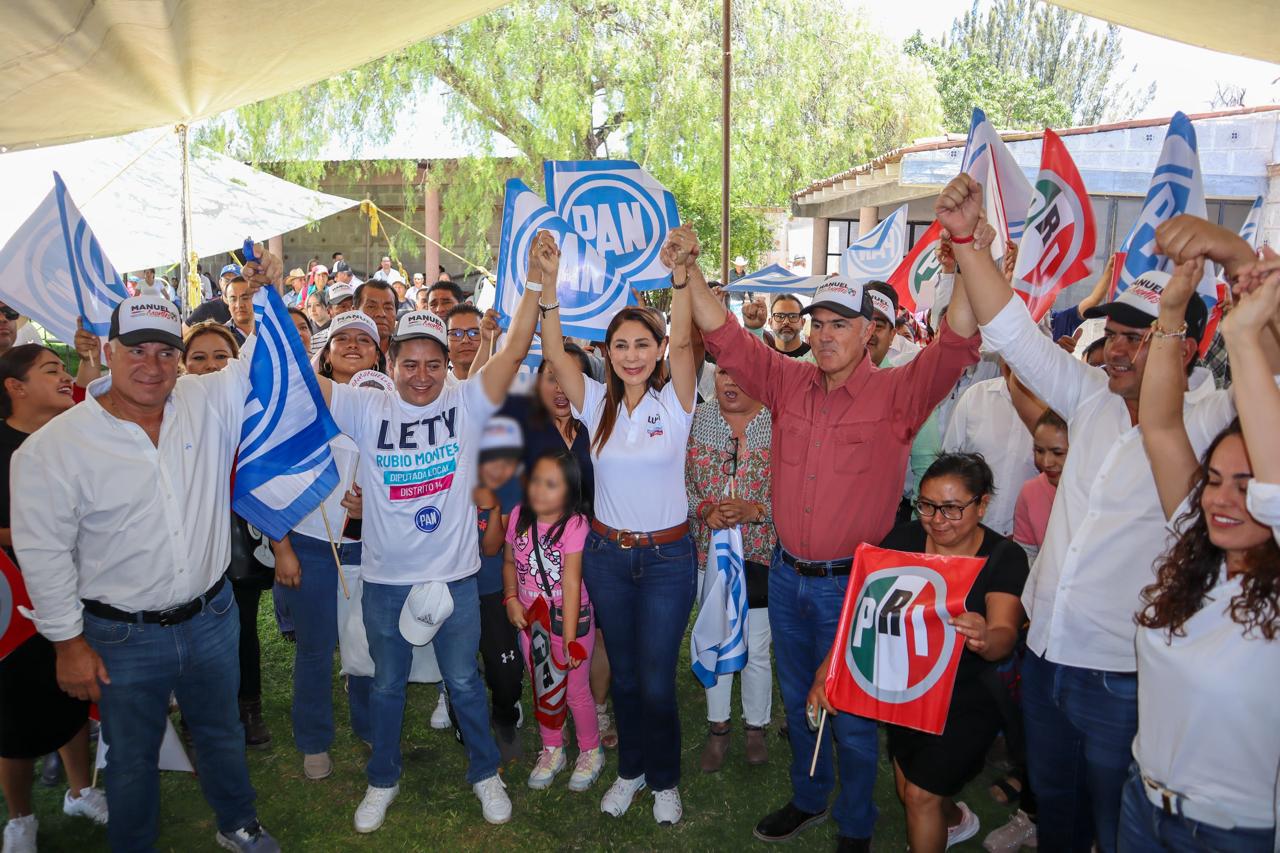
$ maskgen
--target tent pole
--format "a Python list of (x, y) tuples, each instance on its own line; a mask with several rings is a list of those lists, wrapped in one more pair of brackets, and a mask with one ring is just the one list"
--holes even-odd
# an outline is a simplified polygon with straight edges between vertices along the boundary
[(721, 259), (720, 280), (725, 287), (729, 284), (730, 232), (729, 218), (730, 214), (730, 135), (731, 51), (731, 0), (723, 0), (722, 11), (722, 96), (721, 101), (722, 135), (721, 241)]
[(178, 135), (181, 155), (181, 197), (180, 201), (182, 241), (179, 282), (175, 290), (180, 312), (184, 317), (194, 306), (189, 304), (189, 295), (192, 290), (192, 282), (195, 277), (195, 271), (192, 265), (192, 225), (191, 210), (189, 144), (188, 128), (187, 124), (180, 124), (175, 128)]

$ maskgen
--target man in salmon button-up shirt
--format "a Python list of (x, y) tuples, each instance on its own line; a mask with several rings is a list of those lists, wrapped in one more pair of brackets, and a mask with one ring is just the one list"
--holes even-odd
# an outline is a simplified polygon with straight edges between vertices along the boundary
[[(802, 363), (773, 351), (740, 326), (698, 276), (692, 276), (694, 316), (712, 354), (749, 396), (759, 400), (774, 414), (772, 445), (772, 504), (779, 543), (770, 570), (769, 611), (792, 750), (792, 799), (786, 806), (760, 820), (754, 834), (763, 841), (781, 841), (826, 818), (835, 778), (830, 745), (823, 747), (814, 776), (808, 773), (816, 738), (806, 722), (806, 699), (822, 661), (833, 642), (855, 549), (862, 542), (878, 544), (891, 528), (902, 490), (910, 444), (921, 425), (969, 365), (977, 361), (980, 336), (967, 301), (959, 284), (938, 338), (907, 366), (877, 369), (865, 354), (871, 331), (872, 304), (862, 285), (836, 275), (827, 279), (804, 311), (811, 319), (810, 344), (817, 364)], [(849, 714), (836, 715), (830, 721), (844, 781), (834, 807), (840, 850), (868, 851), (876, 814), (873, 792), (878, 746), (875, 722)], [(690, 230), (678, 228), (676, 239), (697, 241)]]

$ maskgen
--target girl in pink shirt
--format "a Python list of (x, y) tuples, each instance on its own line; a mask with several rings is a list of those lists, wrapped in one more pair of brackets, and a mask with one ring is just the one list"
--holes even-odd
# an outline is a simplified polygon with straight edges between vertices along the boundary
[[(519, 630), (521, 646), (528, 666), (533, 670), (525, 610), (541, 595), (552, 609), (552, 657), (569, 668), (566, 702), (573, 717), (580, 752), (568, 785), (571, 791), (585, 791), (598, 778), (604, 763), (594, 701), (590, 687), (590, 659), (594, 643), (595, 625), (587, 591), (581, 580), (582, 553), (590, 525), (582, 511), (582, 475), (575, 455), (563, 448), (544, 453), (532, 464), (524, 502), (512, 511), (507, 529), (504, 569), (504, 600), (510, 621)], [(566, 764), (562, 730), (539, 725), (544, 746), (527, 783), (532, 789), (546, 789)]]
[(1015, 506), (1013, 539), (1027, 551), (1029, 560), (1034, 560), (1043, 542), (1056, 491), (1062, 472), (1068, 449), (1068, 432), (1066, 424), (1061, 417), (1051, 410), (1046, 410), (1037, 422), (1033, 435), (1034, 462), (1040, 475), (1024, 483)]

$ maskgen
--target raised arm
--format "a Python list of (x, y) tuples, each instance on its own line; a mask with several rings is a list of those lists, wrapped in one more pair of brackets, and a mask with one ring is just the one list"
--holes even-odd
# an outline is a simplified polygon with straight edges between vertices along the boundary
[(969, 175), (962, 173), (950, 182), (940, 195), (935, 205), (936, 217), (951, 236), (954, 257), (967, 285), (967, 293), (973, 313), (978, 323), (984, 325), (991, 322), (1015, 295), (989, 251), (979, 248), (974, 240), (982, 212), (983, 187)]
[(1280, 269), (1268, 277), (1261, 286), (1241, 298), (1222, 323), (1222, 332), (1226, 343), (1232, 370), (1234, 397), (1255, 480), (1270, 484), (1280, 484), (1280, 442), (1275, 439), (1276, 424), (1280, 424), (1280, 393), (1264, 354), (1263, 339), (1268, 332), (1268, 326), (1280, 319)]
[[(526, 286), (518, 303), (503, 346), (479, 370), (478, 378), (489, 401), (498, 405), (505, 399), (522, 361), (527, 356), (538, 321), (539, 304), (559, 307), (556, 292), (560, 251), (549, 232), (541, 231), (530, 246), (529, 283), (540, 280), (551, 292)], [(563, 341), (557, 338), (557, 344), (563, 352)], [(540, 279), (535, 280), (535, 268)]]
[(1084, 312), (1102, 303), (1106, 297), (1112, 275), (1115, 258), (1113, 253), (1108, 259), (1095, 283), (1093, 290), (1079, 302), (1076, 308), (1083, 318)]
[[(552, 365), (557, 381), (574, 410), (581, 412), (585, 401), (585, 383), (580, 363), (565, 350), (558, 308), (554, 310), (542, 310), (540, 322), (543, 358)], [(558, 273), (559, 249), (550, 257), (545, 249), (538, 250), (538, 243), (544, 236), (554, 244), (549, 233), (541, 231), (530, 251), (530, 278), (534, 275), (535, 252), (539, 259), (555, 260), (556, 277)], [(558, 297), (549, 294), (543, 299), (556, 299), (556, 302), (541, 302), (546, 305), (558, 304)], [(556, 282), (557, 278), (552, 276), (551, 281)]]
[(1183, 404), (1186, 388), (1185, 366), (1189, 348), (1195, 348), (1195, 342), (1187, 339), (1184, 319), (1187, 305), (1203, 272), (1203, 258), (1196, 257), (1178, 265), (1161, 298), (1158, 318), (1148, 337), (1149, 350), (1143, 377), (1138, 414), (1138, 421), (1165, 517), (1171, 519), (1193, 487), (1199, 463), (1183, 419)]
[(669, 355), (672, 381), (678, 398), (685, 411), (692, 411), (696, 400), (697, 365), (691, 342), (692, 312), (690, 285), (693, 279), (701, 280), (701, 290), (709, 292), (702, 273), (697, 264), (698, 242), (693, 230), (683, 226), (672, 231), (661, 253), (662, 260), (672, 269), (673, 295), (669, 330)]

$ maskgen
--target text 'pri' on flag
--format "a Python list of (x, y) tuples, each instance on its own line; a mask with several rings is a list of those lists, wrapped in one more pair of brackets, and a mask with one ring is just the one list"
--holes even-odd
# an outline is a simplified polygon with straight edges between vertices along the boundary
[(1081, 176), (1061, 139), (1051, 130), (1045, 129), (1040, 171), (1036, 181), (1016, 262), (1013, 287), (1027, 304), (1033, 319), (1038, 323), (1051, 308), (1058, 293), (1063, 289), (1086, 277), (1091, 272), (1096, 244), (1096, 229), (1092, 207)]
[[(1141, 211), (1122, 248), (1123, 262), (1115, 289), (1117, 294), (1124, 291), (1142, 274), (1155, 269), (1173, 274), (1174, 265), (1168, 258), (1158, 253), (1155, 230), (1164, 222), (1180, 214), (1188, 214), (1206, 219), (1207, 213), (1195, 131), (1191, 121), (1180, 111), (1172, 117)], [(1207, 307), (1212, 308), (1218, 299), (1212, 263), (1206, 264), (1203, 276), (1197, 287), (1197, 293), (1205, 300)]]
[(57, 339), (65, 343), (73, 343), (77, 319), (82, 320), (86, 329), (101, 337), (107, 336), (112, 310), (128, 295), (122, 280), (103, 252), (91, 229), (72, 199), (61, 177), (55, 171), (53, 189), (0, 250), (0, 299), (22, 314), (31, 318)]
[(250, 524), (278, 542), (304, 518), (314, 511), (339, 483), (339, 475), (328, 444), (340, 431), (330, 414), (300, 338), (280, 296), (270, 287), (262, 287), (254, 297), (256, 328), (250, 367), (250, 392), (247, 396), (235, 477), (233, 509)]
[(662, 263), (659, 255), (670, 231), (681, 225), (674, 196), (635, 162), (627, 160), (589, 160), (585, 161), (547, 161), (544, 165), (546, 200), (551, 209), (604, 258), (630, 286), (642, 291), (669, 287), (670, 270)]
[(841, 711), (934, 734), (941, 733), (946, 723), (956, 672), (965, 642), (949, 621), (965, 611), (965, 599), (986, 560), (980, 558), (943, 556), (897, 552), (864, 544), (857, 549), (827, 673), (826, 690), (832, 705)]
[(1031, 203), (1032, 191), (1030, 183), (1016, 160), (982, 110), (974, 108), (961, 171), (971, 176), (983, 186), (985, 209), (988, 220), (998, 234), (991, 247), (992, 256), (998, 259), (1004, 255), (1006, 241), (1020, 242), (1025, 226), (1024, 215)]
[[(614, 315), (633, 300), (628, 282), (585, 240), (520, 180), (512, 179), (507, 182), (499, 250), (495, 307), (501, 315), (503, 328), (508, 327), (527, 280), (529, 247), (540, 230), (550, 231), (561, 251), (558, 280), (554, 298), (560, 302), (560, 318), (564, 334), (600, 341)], [(545, 293), (542, 300), (553, 298), (550, 293)]]
[(907, 232), (907, 205), (902, 205), (872, 229), (852, 243), (845, 249), (840, 258), (840, 274), (856, 283), (864, 283), (872, 281), (886, 281), (899, 266), (906, 250)]
[(567, 687), (568, 673), (567, 666), (556, 660), (552, 646), (553, 638), (549, 606), (546, 599), (540, 594), (526, 610), (527, 632), (530, 649), (531, 675), (534, 697), (534, 712), (539, 724), (549, 729), (558, 730), (562, 728), (567, 718)]
[(747, 628), (748, 610), (743, 543), (740, 528), (735, 527), (712, 531), (704, 582), (704, 596), (690, 637), (691, 669), (704, 688), (714, 687), (718, 676), (741, 671), (747, 663)]
[(919, 238), (911, 250), (886, 281), (897, 291), (900, 305), (911, 313), (921, 309), (921, 294), (931, 283), (935, 285), (942, 272), (942, 265), (937, 253), (941, 245), (942, 226), (936, 220)]

